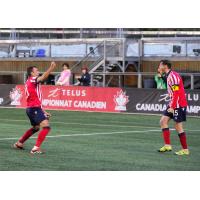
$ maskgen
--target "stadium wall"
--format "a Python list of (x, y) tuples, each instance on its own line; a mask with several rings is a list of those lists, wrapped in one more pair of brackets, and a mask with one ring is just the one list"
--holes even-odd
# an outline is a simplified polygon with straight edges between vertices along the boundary
[[(0, 60), (0, 83), (4, 83), (6, 84), (10, 83), (17, 84), (23, 84), (24, 82), (24, 73), (26, 72), (26, 68), (33, 65), (38, 67), (41, 72), (45, 71), (49, 66), (51, 61), (49, 60), (43, 61), (45, 60), (21, 60), (17, 59), (19, 60)], [(175, 70), (183, 72), (200, 72), (200, 61), (172, 61), (172, 65), (173, 65)], [(144, 72), (155, 72), (156, 74), (158, 63), (159, 65), (159, 61), (142, 61), (141, 64), (141, 71)], [(137, 85), (137, 77), (135, 76), (126, 76), (124, 82), (126, 86), (132, 86), (136, 87)], [(78, 62), (76, 61), (78, 60), (68, 60), (62, 59), (64, 60), (57, 60), (56, 62), (58, 66), (57, 70), (55, 70), (59, 73), (62, 69), (61, 67), (64, 62), (67, 62), (70, 66), (71, 67)], [(135, 68), (134, 67), (130, 67), (125, 71), (130, 72), (135, 72)], [(3, 82), (1, 77), (7, 75), (7, 78), (5, 77)], [(89, 63), (84, 63), (89, 65), (92, 62), (87, 62)], [(118, 85), (116, 84), (112, 83), (114, 84), (112, 85)]]

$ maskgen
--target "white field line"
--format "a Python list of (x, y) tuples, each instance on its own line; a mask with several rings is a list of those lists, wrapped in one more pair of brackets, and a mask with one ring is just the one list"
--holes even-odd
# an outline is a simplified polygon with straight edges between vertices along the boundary
[[(63, 124), (70, 125), (70, 124), (74, 125), (89, 126), (93, 126), (108, 127), (116, 127), (114, 128), (121, 127), (139, 127), (143, 128), (148, 126), (136, 125), (122, 125), (112, 124), (114, 125), (110, 124), (97, 124), (91, 123), (93, 124), (89, 123), (90, 124), (86, 123), (70, 122), (56, 122), (50, 121), (50, 123), (55, 124)], [(1, 119), (0, 117), (0, 121), (16, 121), (16, 122), (18, 121), (29, 122), (28, 120), (24, 120), (10, 119)], [(149, 126), (151, 127), (149, 128), (159, 128), (157, 127)]]
[[(158, 130), (151, 130), (133, 131), (135, 130), (131, 131), (127, 131), (111, 132), (103, 132), (89, 133), (77, 134), (73, 134), (57, 135), (50, 135), (46, 137), (48, 138), (53, 138), (68, 137), (86, 136), (102, 135), (109, 135), (129, 133), (138, 133), (142, 132), (142, 133), (146, 132), (144, 133), (149, 132), (160, 132), (160, 130), (156, 129)], [(17, 140), (20, 138), (16, 138), (12, 137), (14, 138), (0, 138), (0, 141), (11, 140)], [(30, 138), (31, 140), (31, 138), (34, 139), (38, 137), (35, 136)]]
[[(50, 135), (46, 137), (49, 138), (54, 138), (67, 137), (71, 137), (86, 136), (104, 135), (111, 135), (118, 134), (133, 133), (142, 133), (157, 132), (161, 132), (160, 128), (155, 130), (145, 130), (127, 131), (111, 132), (101, 132), (91, 133), (75, 134), (71, 134), (55, 135)], [(0, 141), (13, 140), (18, 140), (19, 138), (14, 137), (12, 138), (0, 138)], [(31, 139), (36, 139), (37, 137), (35, 136), (33, 137), (29, 138)], [(195, 131), (200, 131), (198, 130), (192, 130)]]
[[(112, 124), (90, 124), (86, 123), (70, 122), (51, 122), (49, 123), (56, 124), (61, 124), (70, 125), (70, 124), (74, 125), (89, 126), (107, 127), (113, 127), (117, 128), (117, 127), (121, 128), (126, 127), (131, 127), (129, 128), (134, 127), (132, 128), (137, 127), (144, 128), (148, 126), (136, 125), (120, 125), (120, 126), (116, 124), (110, 125)], [(29, 122), (28, 120), (24, 120), (10, 119), (4, 119), (0, 118), (0, 121), (16, 121)], [(191, 132), (200, 132), (200, 130), (193, 130), (185, 129), (186, 131)], [(154, 127), (155, 126), (151, 126), (147, 128), (157, 128), (160, 126)], [(174, 128), (170, 128), (171, 131), (175, 131), (175, 129)]]

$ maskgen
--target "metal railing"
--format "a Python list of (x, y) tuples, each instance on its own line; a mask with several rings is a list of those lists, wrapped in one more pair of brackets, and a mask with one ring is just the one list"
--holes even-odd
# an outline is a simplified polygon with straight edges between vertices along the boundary
[(99, 49), (102, 49), (104, 44), (104, 42), (101, 42), (101, 43), (97, 45), (94, 49), (91, 49), (89, 53), (82, 59), (76, 63), (76, 64), (71, 67), (71, 71), (73, 72), (77, 70), (78, 70), (85, 65), (87, 65), (84, 63), (88, 63), (86, 62), (91, 61), (91, 58), (95, 59), (93, 61), (93, 63), (99, 62), (99, 59), (102, 59), (103, 56), (101, 50)]
[[(155, 76), (155, 73), (147, 72), (95, 72), (91, 73), (91, 86), (93, 86), (93, 77), (96, 75), (104, 75), (105, 77), (108, 76), (136, 76), (137, 78), (137, 88), (143, 88), (143, 81), (144, 76), (148, 76), (153, 77)], [(193, 90), (194, 88), (194, 81), (195, 77), (199, 77), (198, 81), (200, 84), (200, 73), (178, 73), (183, 77), (190, 77), (190, 89)], [(28, 74), (24, 71), (0, 71), (0, 75), (14, 75), (19, 74), (23, 76), (23, 82), (24, 84), (26, 80), (26, 76)], [(60, 74), (60, 72), (53, 72), (50, 74), (56, 75)], [(120, 81), (121, 81), (119, 77), (119, 84), (118, 86), (122, 87), (123, 85), (123, 84), (121, 85)], [(41, 72), (39, 73), (43, 73), (45, 72)], [(107, 85), (105, 84), (105, 86), (109, 86)], [(75, 82), (71, 83), (74, 84)]]
[[(106, 71), (105, 67), (106, 67), (105, 63), (110, 59), (112, 59), (112, 57), (118, 58), (121, 56), (122, 58), (122, 41), (124, 41), (120, 39), (113, 41), (105, 40), (102, 42), (88, 53), (84, 58), (76, 63), (71, 69), (72, 72), (80, 72), (81, 67), (86, 66), (88, 67), (89, 71), (90, 72), (96, 69), (95, 67), (98, 67), (98, 64), (101, 63), (103, 64), (104, 70), (105, 71)], [(93, 63), (88, 63), (91, 62)]]
[[(142, 50), (141, 55), (137, 55), (140, 50), (139, 48), (134, 50), (138, 52), (133, 56), (139, 57), (144, 56), (171, 56), (175, 57), (186, 56), (194, 56), (198, 55), (191, 51), (194, 49), (200, 49), (200, 37), (190, 38), (183, 38), (147, 38), (139, 40), (126, 40), (126, 46), (127, 46), (134, 43), (140, 43), (142, 44), (141, 49)], [(111, 41), (115, 42), (120, 40), (120, 38), (116, 38), (110, 39), (111, 38), (100, 39), (97, 38), (93, 39), (45, 39), (11, 40), (0, 40), (0, 50), (1, 48), (8, 53), (13, 49), (17, 49), (18, 46), (27, 46), (27, 49), (29, 49), (37, 47), (44, 45), (48, 46), (49, 51), (51, 52), (51, 49), (52, 45), (73, 45), (84, 44), (85, 46), (85, 52), (84, 56), (88, 55), (87, 54), (87, 45), (92, 44), (98, 45), (100, 43), (104, 41), (113, 42)], [(147, 47), (149, 46), (151, 48), (155, 50), (156, 48), (158, 52), (159, 52), (159, 48), (166, 46), (167, 44), (167, 48), (165, 48), (165, 52), (162, 53), (153, 52), (149, 54), (145, 52)], [(177, 48), (180, 48), (180, 53), (176, 52), (173, 52), (173, 46), (180, 46)], [(51, 57), (51, 53), (47, 56)], [(122, 46), (122, 51), (124, 50)], [(155, 45), (157, 45), (157, 49), (156, 47)], [(64, 57), (66, 56), (68, 55), (64, 55)]]
[[(19, 52), (26, 53), (26, 56), (25, 56), (21, 58), (36, 57), (38, 56), (34, 55), (37, 51), (38, 49), (42, 49), (46, 52), (45, 53), (42, 58), (58, 57), (62, 58), (71, 57), (83, 57), (87, 56), (88, 52), (92, 54), (92, 51), (88, 50), (91, 48), (96, 49), (96, 45), (97, 46), (105, 41), (111, 42), (115, 42), (121, 40), (117, 38), (110, 39), (108, 38), (102, 39), (104, 38), (98, 39), (99, 38), (95, 39), (39, 39), (17, 40), (0, 40), (0, 56), (2, 58), (19, 58)], [(75, 54), (73, 51), (76, 50)], [(2, 53), (3, 55), (2, 57), (1, 55)], [(56, 53), (59, 52), (61, 53)]]
[[(91, 39), (39, 39), (17, 40), (0, 40), (0, 54), (1, 52), (6, 55), (1, 57), (10, 58), (17, 58), (17, 51), (24, 51), (29, 57), (34, 57), (34, 51), (45, 48), (46, 53), (44, 58), (57, 57), (63, 58), (70, 57), (86, 57), (89, 51), (88, 47), (93, 46), (94, 48), (105, 41), (108, 43), (124, 41), (124, 45), (119, 45), (119, 52), (124, 52), (124, 57), (128, 51), (128, 47), (134, 44), (139, 44), (135, 46), (130, 56), (128, 57), (136, 57), (139, 59), (149, 59), (157, 57), (167, 57), (173, 59), (179, 59), (188, 58), (196, 60), (199, 59), (200, 61), (200, 37), (190, 38), (183, 38), (148, 38), (137, 40), (133, 40), (118, 38), (105, 38), (97, 39), (99, 38)], [(68, 54), (60, 50), (60, 55), (53, 55), (53, 50), (56, 51), (55, 49), (56, 47), (61, 48), (66, 47)], [(73, 53), (68, 47), (74, 48), (70, 45), (84, 45), (79, 48), (78, 53)]]

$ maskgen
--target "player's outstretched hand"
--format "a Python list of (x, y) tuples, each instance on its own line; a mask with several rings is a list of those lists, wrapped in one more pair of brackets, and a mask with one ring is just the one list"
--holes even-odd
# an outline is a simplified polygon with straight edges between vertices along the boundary
[(43, 76), (38, 77), (37, 81), (40, 82), (42, 82), (47, 79), (51, 72), (54, 71), (55, 67), (56, 67), (56, 63), (55, 62), (51, 62), (51, 64), (47, 71), (42, 75)]
[(51, 62), (51, 68), (55, 69), (54, 68), (56, 67), (56, 63), (55, 62)]

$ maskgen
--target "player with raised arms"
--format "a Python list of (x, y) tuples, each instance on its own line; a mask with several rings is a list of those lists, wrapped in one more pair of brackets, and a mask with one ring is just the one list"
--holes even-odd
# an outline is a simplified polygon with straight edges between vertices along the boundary
[(178, 133), (180, 140), (180, 141), (182, 148), (180, 151), (174, 153), (177, 155), (189, 155), (189, 151), (187, 145), (186, 134), (183, 128), (183, 122), (186, 121), (186, 111), (188, 103), (187, 104), (186, 95), (182, 79), (180, 75), (176, 72), (171, 69), (171, 64), (169, 61), (165, 60), (161, 60), (160, 63), (159, 67), (162, 72), (166, 74), (167, 80), (167, 88), (170, 99), (169, 105), (161, 118), (160, 123), (163, 134), (164, 141), (165, 145), (161, 148), (160, 147), (159, 152), (165, 152), (173, 150), (171, 145), (170, 138), (170, 131), (168, 125), (169, 122), (172, 118), (175, 122), (175, 128)]
[(25, 84), (25, 90), (27, 102), (27, 106), (26, 113), (31, 123), (32, 127), (24, 133), (20, 139), (14, 144), (14, 148), (19, 149), (24, 149), (24, 144), (33, 134), (37, 132), (41, 129), (41, 130), (38, 135), (35, 145), (32, 149), (30, 153), (33, 154), (41, 154), (42, 152), (40, 148), (42, 144), (50, 130), (51, 129), (49, 123), (49, 118), (51, 115), (45, 111), (42, 107), (42, 99), (41, 86), (41, 82), (42, 82), (47, 79), (51, 72), (55, 69), (56, 65), (55, 62), (51, 62), (51, 64), (47, 71), (41, 76), (39, 76), (39, 71), (37, 67), (35, 66), (31, 66), (27, 68), (27, 72), (28, 78)]

